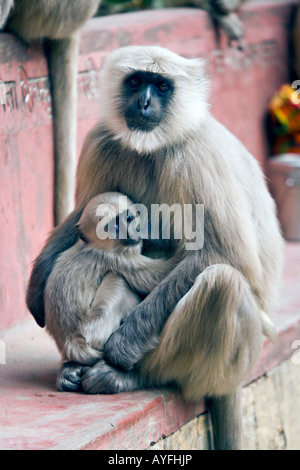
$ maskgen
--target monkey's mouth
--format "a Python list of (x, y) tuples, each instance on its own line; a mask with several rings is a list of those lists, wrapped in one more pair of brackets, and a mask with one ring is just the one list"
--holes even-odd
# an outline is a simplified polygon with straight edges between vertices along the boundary
[(134, 114), (128, 113), (128, 115), (125, 115), (126, 124), (129, 130), (132, 131), (151, 132), (157, 125), (158, 124), (157, 119), (152, 118), (149, 116), (146, 117), (141, 114)]

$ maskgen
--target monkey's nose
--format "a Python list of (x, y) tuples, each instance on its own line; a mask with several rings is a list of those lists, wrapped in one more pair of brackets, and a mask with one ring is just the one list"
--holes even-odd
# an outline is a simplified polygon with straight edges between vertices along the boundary
[(75, 228), (76, 229), (78, 230), (80, 227), (80, 223), (78, 223), (74, 226)]
[(148, 88), (142, 92), (141, 93), (138, 99), (138, 106), (141, 111), (146, 111), (149, 106), (151, 102), (151, 93), (149, 89)]
[(147, 110), (148, 106), (149, 108), (150, 103), (150, 99), (148, 100), (139, 100), (139, 107), (141, 111)]

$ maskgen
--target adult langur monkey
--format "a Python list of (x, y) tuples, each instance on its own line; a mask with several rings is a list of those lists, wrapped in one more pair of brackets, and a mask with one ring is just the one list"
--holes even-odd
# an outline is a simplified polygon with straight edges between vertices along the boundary
[[(208, 109), (204, 62), (199, 59), (187, 59), (160, 47), (129, 46), (115, 51), (108, 58), (103, 71), (102, 98), (103, 120), (90, 131), (83, 146), (77, 172), (76, 208), (64, 222), (54, 230), (34, 265), (27, 293), (27, 305), (38, 323), (44, 326), (44, 309), (43, 296), (46, 280), (58, 255), (76, 242), (77, 234), (74, 228), (84, 207), (93, 196), (106, 191), (120, 191), (136, 203), (143, 203), (150, 210), (154, 204), (205, 205), (203, 249), (186, 250), (184, 258), (158, 286), (133, 310), (124, 323), (110, 338), (104, 346), (104, 359), (86, 371), (82, 378), (82, 387), (86, 393), (113, 393), (150, 384), (177, 383), (187, 399), (196, 399), (206, 395), (212, 397), (212, 417), (219, 420), (214, 430), (215, 448), (240, 448), (241, 443), (239, 398), (241, 386), (248, 372), (259, 357), (264, 333), (269, 335), (272, 324), (268, 316), (273, 310), (278, 290), (282, 253), (282, 242), (273, 201), (269, 194), (259, 165), (236, 138), (211, 116)], [(183, 238), (149, 240), (150, 249), (177, 250), (189, 244), (183, 233)]]
[(55, 222), (59, 224), (74, 207), (74, 191), (76, 167), (77, 79), (77, 60), (79, 45), (79, 29), (97, 10), (101, 0), (0, 0), (0, 29), (4, 28), (16, 34), (27, 42), (39, 39), (47, 39), (45, 44), (51, 79), (51, 84), (53, 115), (55, 166), (55, 199), (54, 204)]

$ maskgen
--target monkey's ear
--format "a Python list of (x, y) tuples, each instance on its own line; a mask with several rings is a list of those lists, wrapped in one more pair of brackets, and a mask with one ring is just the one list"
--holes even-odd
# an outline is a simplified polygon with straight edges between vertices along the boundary
[(190, 79), (194, 82), (195, 87), (201, 94), (201, 99), (205, 102), (207, 102), (208, 97), (210, 94), (210, 88), (211, 80), (209, 80), (208, 68), (208, 62), (206, 59), (198, 58), (188, 60), (188, 72)]
[(205, 79), (206, 77), (206, 73), (208, 66), (208, 61), (205, 59), (196, 58), (194, 59), (190, 59), (188, 64), (189, 72), (189, 73), (197, 78), (201, 78)]

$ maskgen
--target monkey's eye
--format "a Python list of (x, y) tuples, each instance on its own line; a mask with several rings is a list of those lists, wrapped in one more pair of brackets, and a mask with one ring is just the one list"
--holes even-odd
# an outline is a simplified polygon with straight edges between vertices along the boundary
[(119, 225), (116, 224), (113, 226), (117, 233), (119, 230)]
[(138, 88), (141, 84), (141, 79), (137, 77), (133, 77), (129, 79), (128, 80), (128, 84), (133, 88)]
[(127, 215), (127, 222), (129, 222), (133, 220), (134, 218), (134, 216), (132, 215)]
[(160, 91), (165, 92), (169, 90), (170, 88), (170, 84), (168, 82), (164, 81), (160, 81), (159, 83), (158, 81), (157, 87)]

